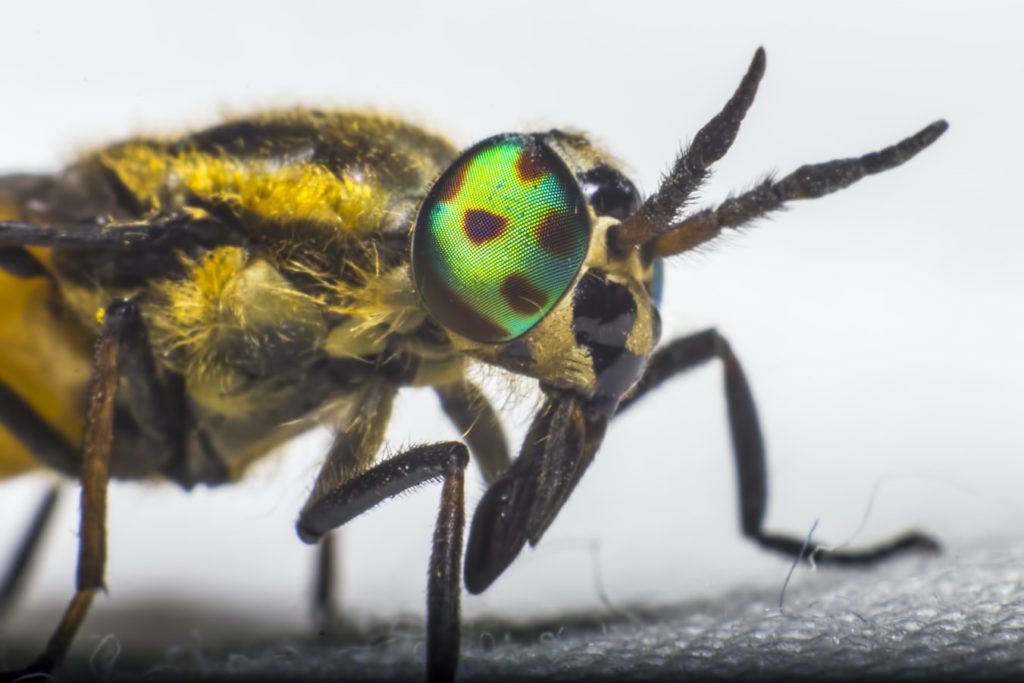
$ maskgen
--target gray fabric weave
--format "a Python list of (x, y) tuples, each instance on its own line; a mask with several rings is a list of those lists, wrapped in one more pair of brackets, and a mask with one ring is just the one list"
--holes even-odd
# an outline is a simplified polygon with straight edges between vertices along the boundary
[[(909, 559), (866, 570), (798, 569), (786, 593), (784, 611), (778, 610), (779, 587), (741, 592), (653, 612), (576, 615), (538, 626), (515, 626), (505, 623), (470, 623), (464, 627), (460, 680), (630, 680), (887, 678), (1024, 678), (1024, 547), (991, 543), (954, 556)], [(368, 642), (346, 643), (274, 642), (264, 647), (219, 651), (187, 645), (172, 647), (150, 664), (124, 658), (112, 665), (114, 681), (147, 672), (147, 681), (192, 678), (287, 680), (417, 680), (423, 677), (423, 625), (412, 620), (391, 626)], [(93, 662), (102, 669), (102, 652)]]

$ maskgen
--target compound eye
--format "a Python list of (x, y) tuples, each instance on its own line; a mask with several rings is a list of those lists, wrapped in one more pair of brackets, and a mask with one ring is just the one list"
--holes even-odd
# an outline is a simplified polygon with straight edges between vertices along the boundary
[(580, 175), (579, 181), (585, 195), (597, 214), (601, 216), (608, 216), (622, 220), (636, 212), (640, 205), (640, 195), (635, 185), (620, 172), (608, 166), (601, 165), (594, 168)]
[(590, 222), (581, 190), (560, 158), (535, 136), (508, 134), (487, 139), (462, 154), (432, 187), (420, 209), (413, 234), (412, 267), (417, 290), (431, 317), (450, 330), (476, 342), (508, 342), (526, 333), (548, 314), (572, 285), (583, 263), (590, 239)]

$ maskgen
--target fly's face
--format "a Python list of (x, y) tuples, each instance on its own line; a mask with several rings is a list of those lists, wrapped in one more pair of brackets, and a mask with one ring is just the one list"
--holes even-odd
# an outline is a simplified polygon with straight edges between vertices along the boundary
[(553, 131), (540, 134), (506, 134), (490, 138), (465, 151), (434, 184), (420, 210), (413, 237), (412, 262), (416, 287), (431, 317), (448, 331), (457, 349), (494, 365), (539, 379), (542, 385), (574, 393), (594, 416), (610, 416), (620, 399), (637, 380), (660, 334), (660, 324), (652, 293), (656, 267), (637, 249), (618, 251), (608, 248), (609, 232), (641, 205), (635, 186), (582, 136)]

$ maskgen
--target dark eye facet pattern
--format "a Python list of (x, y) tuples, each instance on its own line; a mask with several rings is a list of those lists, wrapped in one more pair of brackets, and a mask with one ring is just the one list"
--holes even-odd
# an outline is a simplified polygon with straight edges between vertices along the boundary
[(417, 290), (432, 317), (454, 333), (481, 342), (508, 342), (526, 333), (552, 309), (574, 282), (587, 252), (590, 235), (590, 221), (580, 188), (560, 158), (534, 136), (507, 134), (484, 140), (461, 155), (430, 190), (419, 212), (413, 235), (412, 266)]

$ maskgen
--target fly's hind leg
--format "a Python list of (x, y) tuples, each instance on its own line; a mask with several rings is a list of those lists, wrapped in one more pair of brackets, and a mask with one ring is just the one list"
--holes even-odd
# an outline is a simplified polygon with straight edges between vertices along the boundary
[(125, 329), (136, 314), (134, 304), (121, 300), (107, 308), (103, 328), (97, 342), (88, 395), (88, 402), (83, 437), (80, 477), (81, 483), (81, 518), (76, 591), (44, 650), (28, 668), (22, 671), (0, 674), (0, 680), (12, 680), (28, 674), (48, 673), (61, 663), (87, 614), (95, 593), (104, 588), (104, 574), (106, 555), (106, 500), (109, 477), (109, 458), (113, 431), (114, 399), (118, 382), (121, 339)]
[(711, 329), (673, 341), (653, 355), (644, 374), (633, 393), (619, 405), (619, 414), (652, 389), (668, 379), (717, 358), (723, 365), (729, 424), (738, 478), (741, 525), (743, 533), (764, 548), (806, 560), (814, 553), (816, 561), (851, 565), (872, 563), (910, 551), (937, 551), (941, 548), (933, 538), (918, 532), (909, 532), (872, 547), (854, 550), (828, 550), (824, 545), (806, 544), (804, 539), (796, 536), (768, 533), (762, 528), (767, 502), (767, 476), (764, 444), (752, 393), (740, 363), (727, 342), (716, 330)]
[(450, 681), (454, 679), (459, 647), (459, 605), (461, 558), (464, 521), (464, 471), (470, 455), (462, 442), (445, 442), (415, 447), (367, 469), (364, 465), (376, 455), (389, 416), (394, 390), (371, 390), (360, 411), (363, 423), (341, 437), (341, 447), (337, 441), (322, 470), (312, 494), (297, 523), (298, 534), (306, 543), (318, 543), (333, 530), (387, 499), (427, 482), (442, 479), (443, 485), (439, 514), (435, 526), (428, 578), (427, 629), (427, 661), (428, 679), (432, 681)]

